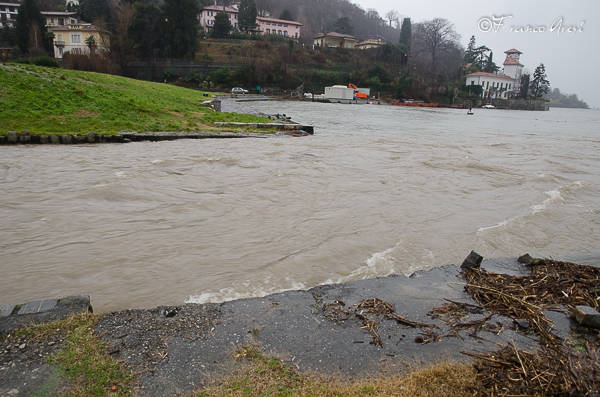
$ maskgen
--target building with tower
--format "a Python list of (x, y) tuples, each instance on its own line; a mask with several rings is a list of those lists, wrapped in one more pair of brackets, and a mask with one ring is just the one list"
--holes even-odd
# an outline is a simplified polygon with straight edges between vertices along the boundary
[(498, 98), (503, 99), (508, 99), (518, 95), (520, 88), (520, 83), (523, 72), (523, 66), (520, 62), (520, 56), (523, 53), (516, 49), (505, 50), (506, 58), (503, 65), (504, 67), (502, 71), (498, 73), (477, 72), (466, 75), (466, 82), (467, 86), (471, 86), (478, 85), (482, 87), (482, 97), (494, 99)]

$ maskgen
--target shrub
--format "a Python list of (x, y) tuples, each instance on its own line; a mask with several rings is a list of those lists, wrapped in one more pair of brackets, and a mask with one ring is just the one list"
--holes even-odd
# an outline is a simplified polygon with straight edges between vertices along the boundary
[(39, 56), (41, 57), (36, 57), (31, 59), (31, 63), (38, 66), (55, 67), (59, 67), (59, 65), (56, 59), (52, 57), (48, 56)]
[(39, 57), (27, 58), (19, 58), (15, 59), (15, 62), (23, 64), (31, 64), (39, 66), (52, 67), (59, 67), (57, 60), (51, 57), (47, 56), (37, 56)]

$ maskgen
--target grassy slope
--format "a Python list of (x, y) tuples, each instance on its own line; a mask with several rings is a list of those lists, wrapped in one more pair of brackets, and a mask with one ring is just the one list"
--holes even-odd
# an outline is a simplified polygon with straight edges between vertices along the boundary
[(216, 113), (198, 104), (208, 99), (199, 91), (167, 85), (102, 74), (15, 64), (0, 64), (0, 135), (10, 131), (28, 131), (35, 134), (84, 134), (90, 132), (106, 134), (122, 132), (140, 132), (214, 130), (212, 123), (216, 121), (268, 122), (268, 119), (256, 116), (226, 113)]

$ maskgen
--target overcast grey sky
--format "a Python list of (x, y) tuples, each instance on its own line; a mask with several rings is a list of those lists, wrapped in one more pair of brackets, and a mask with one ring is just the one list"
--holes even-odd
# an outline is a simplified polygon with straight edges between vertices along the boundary
[[(414, 23), (439, 17), (446, 18), (455, 24), (456, 31), (461, 35), (461, 41), (465, 48), (472, 34), (476, 36), (478, 44), (484, 44), (493, 50), (495, 63), (500, 64), (504, 61), (504, 51), (515, 48), (523, 52), (521, 61), (531, 73), (540, 62), (545, 64), (548, 76), (553, 88), (558, 88), (563, 92), (574, 93), (594, 107), (600, 107), (600, 0), (549, 0), (541, 1), (519, 0), (497, 0), (493, 2), (483, 2), (460, 0), (441, 1), (437, 0), (352, 0), (364, 9), (371, 8), (377, 9), (382, 17), (391, 9), (395, 9), (403, 17), (410, 17)], [(483, 17), (508, 16), (502, 26), (495, 25), (499, 30), (482, 31), (479, 26)], [(575, 33), (550, 31), (553, 25), (558, 28), (558, 20), (563, 17), (563, 27), (573, 25), (577, 27), (583, 26), (583, 32), (579, 31)], [(520, 31), (528, 25), (547, 28), (545, 32)], [(481, 25), (485, 30), (490, 27), (484, 20)]]

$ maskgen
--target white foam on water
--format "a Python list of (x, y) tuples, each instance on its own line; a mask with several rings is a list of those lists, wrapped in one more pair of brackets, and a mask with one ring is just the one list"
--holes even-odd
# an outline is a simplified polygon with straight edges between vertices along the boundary
[(480, 233), (500, 228), (506, 227), (513, 222), (530, 215), (537, 215), (549, 209), (553, 205), (557, 203), (565, 203), (566, 201), (562, 193), (571, 193), (583, 187), (584, 183), (581, 181), (576, 181), (570, 184), (561, 186), (554, 190), (543, 192), (547, 197), (542, 203), (531, 206), (531, 212), (523, 216), (519, 216), (506, 219), (492, 226), (488, 226), (480, 227), (477, 232)]
[[(254, 285), (249, 281), (243, 282), (237, 287), (227, 287), (214, 292), (207, 292), (197, 295), (189, 296), (184, 303), (202, 304), (209, 303), (221, 303), (240, 299), (255, 298), (261, 298), (272, 294), (296, 290), (304, 290), (308, 287), (303, 283), (286, 278), (285, 287), (281, 288), (276, 288), (270, 285), (270, 281), (266, 281), (263, 285), (259, 286)], [(366, 260), (364, 264), (347, 275), (336, 279), (328, 279), (317, 285), (326, 285), (343, 283), (351, 281), (379, 277), (385, 277), (396, 273), (396, 268), (397, 260), (393, 254), (402, 246), (400, 242), (393, 247), (373, 254)], [(408, 276), (418, 269), (413, 269), (411, 266), (404, 275)], [(429, 251), (427, 256), (433, 259), (433, 253)]]
[(152, 159), (151, 164), (160, 164), (164, 162), (164, 160), (156, 159), (157, 160), (153, 160)]
[(477, 232), (480, 233), (491, 230), (504, 227), (508, 225), (511, 222), (517, 219), (518, 218), (511, 218), (502, 221), (494, 225), (485, 227), (480, 227)]
[(259, 298), (278, 293), (295, 290), (302, 290), (306, 289), (306, 285), (302, 283), (289, 280), (289, 278), (285, 278), (288, 283), (287, 288), (276, 288), (268, 285), (249, 287), (252, 283), (248, 281), (244, 282), (240, 287), (227, 287), (215, 292), (207, 292), (197, 295), (189, 296), (185, 301), (185, 303), (197, 304), (214, 303), (222, 303), (242, 299)]
[(564, 202), (564, 199), (561, 194), (562, 193), (558, 190), (545, 191), (545, 194), (549, 197), (540, 204), (535, 205), (531, 207), (533, 216), (546, 210), (550, 205), (556, 202)]
[(126, 172), (122, 171), (116, 171), (114, 175), (119, 178), (123, 178), (127, 177), (127, 176)]

